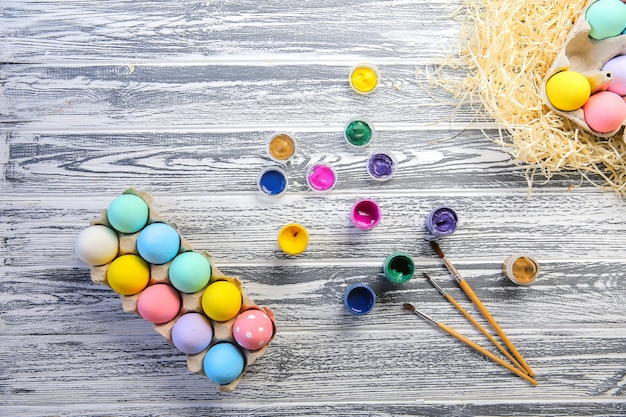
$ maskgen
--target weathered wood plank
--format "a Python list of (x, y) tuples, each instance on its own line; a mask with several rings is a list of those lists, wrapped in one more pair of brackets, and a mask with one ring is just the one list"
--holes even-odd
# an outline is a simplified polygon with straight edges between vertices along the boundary
[[(178, 196), (155, 194), (155, 209), (167, 220), (179, 225), (181, 235), (187, 238), (195, 249), (211, 252), (219, 262), (291, 262), (351, 259), (382, 259), (393, 250), (404, 250), (419, 258), (435, 259), (435, 255), (423, 239), (425, 218), (432, 208), (441, 204), (448, 204), (456, 209), (460, 218), (458, 231), (441, 245), (452, 259), (503, 259), (513, 252), (524, 251), (536, 254), (540, 261), (556, 259), (582, 259), (593, 260), (626, 258), (626, 239), (623, 208), (613, 194), (549, 192), (536, 193), (530, 201), (523, 190), (518, 191), (486, 193), (390, 192), (378, 190), (316, 196), (309, 193), (294, 193), (281, 197), (279, 202), (268, 201), (257, 193), (193, 194)], [(0, 230), (6, 250), (2, 254), (5, 265), (28, 267), (32, 262), (32, 253), (43, 257), (50, 266), (67, 266), (68, 259), (74, 259), (73, 246), (76, 235), (105, 209), (116, 195), (83, 195), (49, 196), (44, 201), (37, 195), (16, 197), (9, 195), (0, 210)], [(300, 258), (292, 259), (279, 250), (275, 239), (281, 225), (298, 221), (309, 229), (310, 245)], [(351, 225), (349, 213), (354, 202), (360, 197), (371, 197), (379, 203), (383, 217), (380, 224), (372, 230), (364, 232)], [(604, 252), (601, 248), (611, 248), (611, 252)]]
[(30, 122), (33, 126), (63, 128), (64, 132), (79, 129), (131, 130), (148, 126), (153, 131), (210, 127), (232, 131), (241, 127), (289, 130), (293, 127), (316, 128), (337, 125), (341, 128), (350, 118), (361, 115), (389, 124), (409, 124), (427, 128), (438, 123), (447, 128), (452, 118), (463, 127), (480, 116), (468, 107), (457, 108), (459, 104), (442, 89), (431, 89), (424, 73), (429, 67), (411, 63), (403, 65), (379, 64), (381, 84), (375, 92), (363, 98), (351, 90), (348, 80), (350, 69), (356, 62), (325, 65), (320, 64), (224, 65), (171, 66), (165, 65), (93, 65), (65, 67), (56, 65), (4, 65), (0, 73), (0, 79), (4, 79), (0, 109), (4, 120)]
[(203, 60), (216, 56), (225, 55), (240, 60), (301, 59), (317, 60), (321, 57), (349, 57), (355, 59), (365, 56), (417, 60), (434, 56), (448, 49), (455, 39), (458, 22), (451, 18), (459, 4), (437, 0), (426, 2), (417, 0), (400, 2), (389, 0), (385, 1), (305, 2), (295, 7), (276, 0), (261, 3), (250, 1), (197, 1), (183, 4), (172, 0), (155, 3), (143, 1), (127, 2), (91, 2), (3, 1), (1, 6), (5, 23), (0, 29), (0, 36), (4, 41), (0, 47), (0, 62), (32, 62), (58, 60), (110, 60), (129, 59), (133, 61), (182, 59)]

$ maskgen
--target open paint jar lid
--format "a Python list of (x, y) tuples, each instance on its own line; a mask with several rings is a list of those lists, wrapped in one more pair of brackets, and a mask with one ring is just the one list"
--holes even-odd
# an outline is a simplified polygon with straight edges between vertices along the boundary
[(297, 148), (296, 142), (292, 135), (282, 132), (272, 134), (267, 143), (267, 154), (275, 161), (281, 163), (286, 163), (295, 155)]
[(371, 121), (363, 117), (357, 117), (349, 120), (344, 127), (344, 139), (351, 145), (357, 147), (365, 147), (375, 138), (375, 130)]
[(306, 176), (307, 183), (312, 190), (319, 192), (327, 192), (334, 188), (337, 179), (335, 169), (329, 164), (320, 162), (312, 165), (308, 168)]
[(529, 285), (536, 280), (539, 272), (539, 264), (531, 257), (524, 254), (515, 254), (506, 258), (502, 266), (503, 272), (507, 278), (515, 284), (524, 286)]
[(362, 95), (366, 95), (371, 93), (376, 90), (379, 82), (379, 73), (377, 67), (371, 64), (365, 63), (360, 63), (352, 67), (349, 78), (350, 85), (355, 92)]
[(257, 184), (260, 191), (265, 195), (275, 197), (282, 195), (286, 191), (288, 183), (287, 177), (284, 171), (278, 167), (268, 167), (261, 172), (258, 178)]
[(367, 171), (371, 178), (378, 181), (386, 181), (390, 179), (395, 175), (397, 168), (397, 160), (392, 152), (388, 151), (376, 151), (369, 155), (367, 162)]

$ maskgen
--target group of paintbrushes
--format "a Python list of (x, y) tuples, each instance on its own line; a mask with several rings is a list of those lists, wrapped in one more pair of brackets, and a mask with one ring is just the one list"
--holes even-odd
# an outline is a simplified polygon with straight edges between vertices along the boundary
[(444, 253), (435, 241), (430, 241), (430, 245), (437, 254), (454, 277), (461, 288), (498, 335), (506, 347), (501, 344), (466, 310), (449, 294), (445, 291), (424, 272), (426, 278), (444, 297), (486, 337), (511, 363), (507, 362), (444, 323), (435, 320), (417, 309), (410, 303), (404, 304), (404, 308), (421, 317), (455, 338), (522, 378), (535, 385), (539, 384), (533, 377), (533, 371), (480, 300), (466, 281), (450, 261), (446, 257)]

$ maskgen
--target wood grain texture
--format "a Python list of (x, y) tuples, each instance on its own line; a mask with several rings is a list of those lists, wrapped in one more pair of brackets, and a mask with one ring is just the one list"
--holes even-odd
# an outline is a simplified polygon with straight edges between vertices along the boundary
[[(462, 14), (461, 1), (326, 1), (295, 3), (273, 1), (23, 1), (0, 2), (0, 317), (0, 416), (150, 416), (154, 415), (295, 416), (626, 416), (626, 227), (623, 204), (616, 195), (581, 183), (581, 173), (559, 172), (546, 183), (539, 172), (530, 192), (524, 170), (496, 142), (501, 135), (494, 122), (467, 103), (460, 106), (446, 91), (428, 87), (428, 75), (457, 45)], [(251, 366), (234, 393), (220, 393), (208, 379), (188, 372), (184, 358), (141, 318), (122, 311), (120, 299), (108, 288), (91, 283), (88, 269), (73, 254), (74, 237), (129, 185), (153, 193), (155, 207), (195, 248), (211, 252), (220, 271), (240, 278), (249, 297), (275, 311), (278, 333), (265, 355)], [(407, 301), (486, 346), (488, 342), (419, 275), (426, 271), (471, 312), (476, 312), (423, 238), (425, 215), (440, 203), (454, 207), (460, 215), (460, 229), (440, 245), (536, 372), (539, 386), (535, 388), (401, 308)], [(268, 136), (278, 130), (291, 132), (299, 143), (296, 157), (285, 167), (290, 181), (287, 195), (277, 200), (262, 199), (255, 184), (260, 171), (272, 163), (264, 151)], [(538, 280), (529, 287), (514, 286), (501, 273), (502, 260), (516, 251), (530, 253), (542, 268)], [(351, 316), (342, 305), (343, 290), (356, 281), (372, 284), (378, 296), (376, 308), (367, 316)], [(392, 285), (382, 276), (382, 260), (393, 251), (408, 251), (415, 259), (418, 275), (405, 285)], [(399, 164), (398, 174), (388, 183), (373, 183), (364, 171), (367, 154), (378, 147), (395, 151)], [(312, 241), (303, 256), (289, 257), (279, 251), (276, 240), (279, 227), (294, 220), (307, 226)], [(351, 65), (368, 60), (380, 67), (381, 83), (375, 94), (364, 97), (351, 92), (347, 78)], [(350, 225), (349, 209), (361, 197), (375, 198), (383, 209), (383, 221), (368, 233)], [(371, 119), (378, 135), (369, 149), (350, 148), (341, 135), (346, 120), (361, 115)], [(321, 196), (306, 189), (306, 167), (317, 161), (331, 162), (340, 180), (331, 193)]]

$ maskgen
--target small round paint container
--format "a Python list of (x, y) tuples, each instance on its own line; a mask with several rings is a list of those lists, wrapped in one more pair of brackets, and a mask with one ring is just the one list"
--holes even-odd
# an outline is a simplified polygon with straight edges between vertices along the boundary
[(361, 199), (354, 204), (351, 213), (351, 219), (353, 224), (358, 228), (366, 230), (374, 228), (379, 222), (382, 216), (379, 205), (374, 201), (370, 199)]
[(335, 186), (337, 178), (335, 170), (331, 165), (323, 163), (316, 163), (308, 168), (306, 176), (307, 183), (312, 190), (320, 192), (328, 192)]
[(287, 133), (279, 132), (270, 137), (267, 143), (267, 152), (271, 159), (280, 163), (286, 163), (296, 154), (297, 146), (295, 139)]
[(386, 259), (383, 266), (383, 270), (386, 278), (393, 283), (400, 284), (406, 283), (414, 276), (415, 270), (415, 266), (413, 258), (409, 254), (403, 253), (391, 253)]
[(344, 127), (344, 138), (350, 145), (361, 148), (366, 146), (375, 138), (375, 130), (373, 124), (367, 119), (363, 117), (355, 118), (349, 120)]
[(503, 263), (502, 267), (504, 275), (512, 282), (518, 285), (525, 286), (529, 285), (536, 280), (539, 272), (539, 264), (531, 257), (524, 254), (515, 254), (506, 258)]
[(294, 223), (290, 223), (281, 228), (278, 234), (278, 243), (281, 250), (285, 253), (292, 256), (297, 255), (305, 251), (309, 242), (309, 236), (306, 228), (300, 224)]
[(346, 309), (351, 313), (357, 315), (363, 315), (369, 313), (374, 307), (376, 303), (376, 295), (373, 289), (368, 284), (353, 284), (345, 291), (343, 299)]
[(433, 209), (429, 214), (425, 222), (428, 232), (435, 237), (441, 237), (453, 234), (456, 230), (458, 225), (458, 217), (455, 211), (451, 208), (447, 206), (440, 206)]
[(376, 90), (379, 82), (379, 72), (376, 66), (368, 63), (359, 63), (350, 70), (349, 82), (352, 89), (359, 94), (366, 95), (371, 93)]
[(397, 160), (392, 152), (388, 151), (377, 151), (369, 155), (367, 162), (367, 171), (371, 178), (378, 181), (386, 181), (392, 178), (395, 174), (397, 167)]
[(258, 181), (258, 189), (266, 195), (275, 197), (284, 193), (287, 188), (288, 182), (285, 172), (280, 167), (270, 167), (263, 170), (259, 176)]

